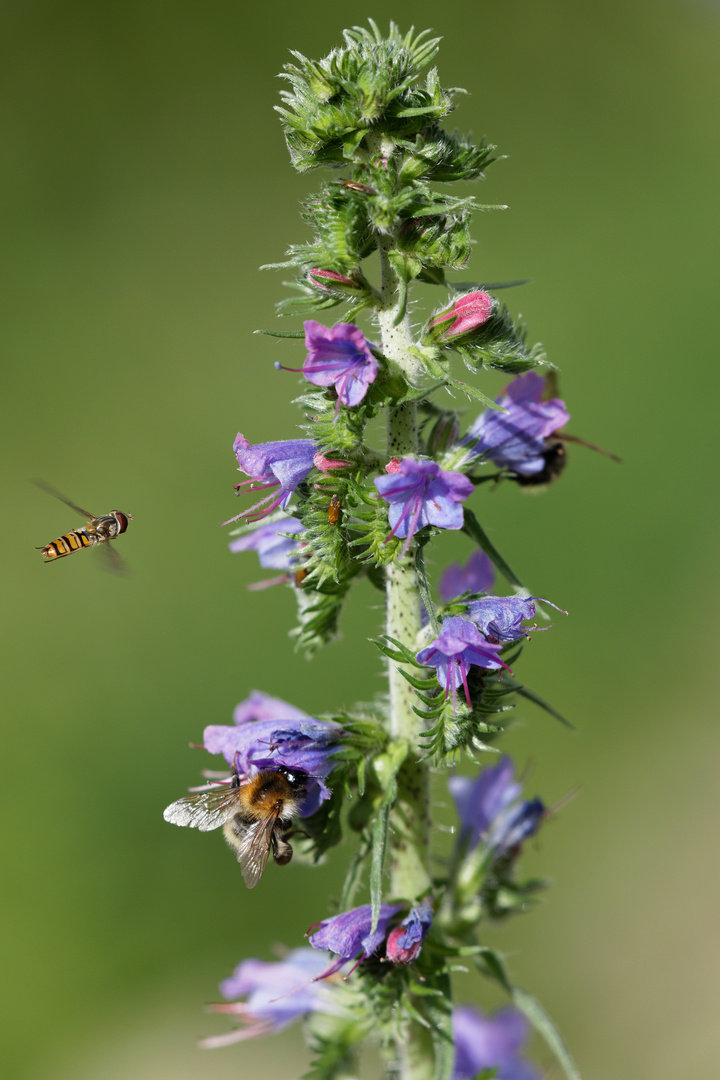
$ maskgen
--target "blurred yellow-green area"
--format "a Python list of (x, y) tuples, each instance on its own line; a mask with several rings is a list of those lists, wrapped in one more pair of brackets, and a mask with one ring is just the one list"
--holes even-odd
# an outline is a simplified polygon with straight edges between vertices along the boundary
[[(509, 204), (506, 212), (476, 215), (476, 249), (464, 280), (533, 279), (504, 296), (559, 366), (573, 433), (622, 455), (623, 465), (576, 447), (563, 480), (536, 498), (509, 484), (474, 495), (475, 513), (533, 591), (570, 610), (523, 655), (522, 678), (576, 723), (574, 735), (527, 703), (504, 745), (529, 774), (526, 791), (550, 804), (579, 784), (581, 791), (527, 847), (525, 869), (550, 875), (555, 885), (534, 912), (490, 934), (517, 982), (537, 995), (560, 1026), (585, 1079), (717, 1076), (720, 972), (719, 755), (716, 676), (718, 411), (717, 343), (720, 7), (709, 0), (609, 0), (601, 6), (560, 0), (344, 5), (321, 0), (258, 6), (224, 0), (130, 0), (123, 3), (32, 0), (3, 6), (2, 17), (2, 503), (4, 713), (2, 798), (3, 1075), (14, 1080), (225, 1080), (261, 1067), (267, 1080), (292, 1080), (307, 1062), (299, 1032), (209, 1053), (194, 1042), (225, 1025), (202, 1010), (240, 959), (299, 944), (307, 927), (331, 913), (349, 848), (340, 848), (323, 868), (271, 868), (251, 893), (220, 837), (168, 827), (161, 809), (199, 779), (200, 755), (188, 748), (208, 723), (229, 723), (233, 706), (256, 687), (322, 714), (380, 691), (378, 656), (366, 639), (380, 628), (379, 594), (360, 586), (346, 611), (344, 637), (309, 664), (291, 649), (291, 591), (246, 592), (262, 575), (254, 555), (231, 556), (217, 522), (235, 513), (233, 439), (239, 428), (252, 442), (296, 436), (295, 376), (274, 372), (273, 360), (300, 367), (301, 344), (251, 336), (274, 322), (282, 275), (256, 269), (306, 238), (297, 203), (319, 178), (291, 171), (274, 107), (289, 48), (318, 58), (339, 42), (342, 26), (367, 19), (433, 28), (444, 37), (439, 59), (442, 82), (471, 91), (458, 99), (457, 125), (496, 142), (503, 159), (474, 190), (482, 202)], [(128, 579), (100, 572), (98, 551), (45, 567), (36, 548), (82, 522), (29, 483), (41, 477), (96, 514), (118, 507), (135, 517), (118, 546), (133, 570)], [(448, 534), (432, 551), (436, 566), (470, 554), (466, 537)], [(458, 981), (459, 998), (493, 1006), (498, 996), (470, 975)], [(536, 1061), (549, 1067), (549, 1052), (536, 1042)]]

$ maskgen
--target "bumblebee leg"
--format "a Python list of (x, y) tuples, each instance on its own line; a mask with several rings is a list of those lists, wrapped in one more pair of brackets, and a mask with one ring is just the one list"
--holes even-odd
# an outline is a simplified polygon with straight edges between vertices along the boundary
[(282, 836), (278, 835), (277, 832), (273, 832), (271, 839), (271, 845), (273, 857), (276, 864), (280, 866), (286, 865), (291, 861), (293, 853), (292, 845)]

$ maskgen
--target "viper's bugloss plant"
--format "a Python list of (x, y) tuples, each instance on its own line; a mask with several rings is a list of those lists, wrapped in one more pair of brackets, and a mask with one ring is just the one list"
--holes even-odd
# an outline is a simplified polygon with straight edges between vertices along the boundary
[[(194, 816), (192, 796), (169, 808), (169, 820), (207, 830), (232, 825), (238, 859), (255, 858), (254, 885), (271, 851), (279, 863), (289, 862), (289, 817), (298, 817), (295, 842), (306, 860), (318, 860), (350, 835), (352, 852), (342, 893), (282, 962), (246, 960), (220, 986), (227, 1003), (214, 1006), (241, 1025), (204, 1043), (219, 1046), (304, 1020), (314, 1058), (309, 1076), (321, 1080), (354, 1076), (362, 1043), (374, 1039), (391, 1075), (407, 1080), (527, 1080), (540, 1074), (523, 1057), (529, 1022), (542, 1036), (571, 1080), (579, 1075), (555, 1027), (534, 996), (514, 985), (500, 954), (485, 943), (485, 927), (530, 910), (545, 882), (521, 876), (523, 848), (549, 815), (539, 797), (524, 799), (511, 759), (495, 755), (519, 697), (566, 721), (521, 679), (522, 655), (553, 603), (530, 595), (481, 525), (493, 513), (493, 535), (503, 534), (484, 481), (539, 487), (558, 476), (568, 411), (558, 395), (554, 368), (486, 282), (455, 285), (447, 273), (464, 268), (471, 250), (470, 219), (479, 206), (471, 194), (452, 194), (451, 184), (480, 180), (495, 148), (443, 128), (458, 91), (444, 89), (434, 68), (421, 75), (436, 53), (439, 39), (391, 27), (387, 38), (372, 24), (344, 32), (344, 44), (318, 62), (293, 53), (280, 113), (292, 162), (299, 171), (327, 169), (326, 178), (303, 206), (310, 239), (290, 247), (282, 267), (293, 274), (295, 295), (280, 304), (280, 314), (306, 320), (289, 331), (262, 331), (303, 343), (286, 345), (289, 370), (300, 376), (300, 429), (281, 441), (253, 443), (239, 433), (232, 446), (243, 480), (234, 486), (243, 501), (230, 549), (257, 551), (261, 565), (283, 572), (266, 584), (284, 583), (297, 597), (296, 647), (311, 654), (337, 634), (341, 610), (354, 582), (365, 577), (385, 596), (386, 623), (375, 643), (387, 671), (387, 691), (370, 704), (311, 718), (299, 708), (256, 691), (235, 710), (234, 724), (205, 727), (203, 748), (223, 757), (232, 771), (196, 796), (203, 813)], [(502, 988), (510, 1003), (493, 1017), (453, 1003), (453, 974), (468, 967)], [(437, 814), (430, 798), (430, 770), (447, 771), (457, 814), (454, 843), (430, 855)], [(427, 548), (445, 530), (461, 531), (467, 540), (467, 562), (450, 566), (434, 583), (428, 573)], [(494, 399), (482, 382), (489, 369), (508, 375), (504, 390)], [(432, 296), (430, 316), (421, 317), (415, 285)], [(244, 789), (257, 793), (257, 806), (238, 809)], [(287, 804), (278, 775), (294, 783), (296, 796)], [(453, 773), (465, 755), (475, 776)], [(307, 317), (333, 311), (332, 326)], [(496, 580), (506, 582), (507, 595), (492, 593)], [(248, 407), (237, 418), (247, 431)]]

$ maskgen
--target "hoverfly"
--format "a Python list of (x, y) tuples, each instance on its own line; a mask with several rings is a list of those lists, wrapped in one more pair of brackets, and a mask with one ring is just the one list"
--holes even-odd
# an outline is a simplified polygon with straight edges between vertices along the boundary
[[(49, 485), (41, 481), (33, 481), (39, 488), (64, 503), (79, 514), (87, 518), (87, 524), (83, 527), (69, 531), (40, 549), (45, 562), (51, 562), (87, 547), (105, 543), (114, 539), (126, 530), (133, 516), (116, 510), (98, 517), (88, 511), (81, 508), (63, 496)], [(110, 563), (110, 568), (119, 572), (125, 572), (123, 560), (113, 547), (109, 545), (106, 549)]]
[(292, 770), (282, 764), (273, 768), (263, 769), (243, 783), (235, 768), (229, 783), (183, 797), (167, 807), (163, 815), (167, 822), (208, 831), (222, 827), (226, 841), (235, 852), (247, 887), (253, 889), (262, 876), (271, 850), (276, 864), (283, 866), (290, 862), (294, 851), (288, 841), (292, 819), (297, 813), (307, 793), (307, 774), (300, 770)]

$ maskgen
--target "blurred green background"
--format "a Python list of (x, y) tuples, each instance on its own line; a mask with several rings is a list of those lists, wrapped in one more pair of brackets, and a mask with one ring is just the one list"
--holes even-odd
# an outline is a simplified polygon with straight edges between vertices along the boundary
[[(490, 138), (509, 159), (491, 167), (477, 196), (511, 209), (475, 218), (477, 247), (466, 279), (534, 279), (506, 297), (560, 366), (574, 432), (623, 456), (623, 466), (578, 448), (562, 481), (536, 499), (510, 485), (476, 495), (478, 516), (533, 590), (571, 611), (526, 651), (522, 674), (578, 725), (574, 736), (528, 705), (505, 745), (532, 773), (527, 792), (552, 802), (578, 783), (582, 794), (545, 828), (525, 864), (556, 882), (545, 903), (491, 938), (506, 951), (516, 981), (538, 994), (559, 1023), (586, 1080), (614, 1077), (717, 1077), (720, 926), (718, 855), (717, 598), (717, 363), (711, 330), (717, 292), (719, 13), (717, 4), (651, 0), (467, 3), (398, 0), (391, 9), (316, 1), (260, 7), (214, 0), (128, 0), (124, 3), (32, 0), (2, 10), (2, 428), (5, 711), (3, 779), (3, 1075), (21, 1080), (199, 1080), (236, 1077), (261, 1064), (269, 1080), (296, 1076), (306, 1059), (298, 1033), (213, 1053), (196, 1050), (195, 1038), (224, 1026), (201, 1011), (222, 978), (246, 955), (270, 956), (272, 942), (294, 946), (337, 891), (344, 853), (314, 872), (295, 865), (248, 893), (223, 840), (165, 826), (160, 811), (198, 777), (199, 757), (187, 748), (207, 723), (230, 723), (232, 707), (256, 686), (314, 712), (349, 704), (379, 689), (377, 655), (365, 639), (379, 626), (377, 595), (360, 587), (347, 613), (345, 638), (308, 665), (286, 640), (294, 603), (287, 589), (247, 594), (245, 584), (262, 576), (254, 556), (231, 556), (215, 523), (237, 510), (232, 440), (239, 427), (253, 442), (294, 435), (293, 376), (275, 374), (272, 360), (300, 361), (299, 346), (250, 335), (273, 321), (281, 275), (256, 271), (305, 237), (297, 201), (318, 180), (291, 172), (274, 106), (289, 48), (319, 57), (339, 42), (342, 26), (372, 17), (433, 28), (445, 37), (438, 62), (443, 83), (468, 88), (456, 115), (458, 127)], [(118, 546), (133, 568), (129, 580), (101, 573), (94, 552), (46, 568), (34, 548), (80, 522), (29, 484), (40, 476), (97, 514), (118, 506), (136, 517)], [(469, 554), (466, 539), (450, 535), (436, 548), (438, 564)], [(476, 981), (467, 979), (460, 996), (493, 1002)]]

